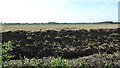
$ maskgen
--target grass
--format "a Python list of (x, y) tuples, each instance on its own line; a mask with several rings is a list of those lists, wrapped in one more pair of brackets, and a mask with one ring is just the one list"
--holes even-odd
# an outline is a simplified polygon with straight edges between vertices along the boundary
[[(5, 61), (3, 64), (4, 67), (7, 68), (11, 68), (9, 67), (13, 68), (17, 68), (15, 67), (22, 68), (28, 67), (31, 68), (46, 68), (44, 67), (51, 68), (119, 68), (119, 63), (118, 63), (120, 58), (117, 53), (113, 53), (115, 54), (95, 54), (90, 56), (84, 57), (80, 57), (76, 59), (66, 59), (59, 57), (54, 58), (56, 57), (44, 57), (40, 59), (34, 59), (36, 58), (29, 59), (25, 58), (22, 60), (23, 59), (15, 60)], [(112, 62), (111, 59), (114, 59)]]
[(0, 42), (0, 68), (1, 68), (2, 64), (2, 44)]
[(105, 28), (118, 28), (118, 24), (43, 24), (39, 25), (2, 25), (2, 30), (0, 30), (4, 32), (5, 31), (9, 31), (22, 30), (33, 31), (46, 30), (55, 30), (68, 29), (76, 29), (74, 30), (79, 29), (88, 29), (86, 30), (92, 29)]

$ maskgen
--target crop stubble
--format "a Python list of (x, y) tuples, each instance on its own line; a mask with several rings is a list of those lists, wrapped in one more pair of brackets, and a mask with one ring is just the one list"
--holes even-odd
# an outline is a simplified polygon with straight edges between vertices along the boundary
[(72, 30), (76, 29), (74, 30), (79, 29), (88, 29), (86, 30), (93, 29), (106, 28), (118, 28), (118, 24), (43, 24), (39, 25), (2, 25), (2, 30), (0, 30), (4, 32), (5, 31), (11, 31), (22, 30), (33, 31), (46, 30), (55, 30), (68, 29), (74, 29)]

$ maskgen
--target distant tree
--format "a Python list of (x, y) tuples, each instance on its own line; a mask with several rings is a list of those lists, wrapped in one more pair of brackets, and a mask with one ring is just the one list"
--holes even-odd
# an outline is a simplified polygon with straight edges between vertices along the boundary
[(50, 24), (56, 24), (56, 22), (47, 22)]
[(3, 23), (1, 22), (0, 22), (1, 25)]
[(101, 22), (104, 23), (113, 24), (115, 22), (111, 21), (103, 21), (105, 22)]

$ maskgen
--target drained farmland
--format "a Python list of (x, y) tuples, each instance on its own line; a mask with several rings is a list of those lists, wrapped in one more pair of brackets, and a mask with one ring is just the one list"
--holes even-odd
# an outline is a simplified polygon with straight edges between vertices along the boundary
[[(12, 26), (14, 27), (10, 27), (8, 25), (4, 25), (3, 27), (2, 38), (2, 43), (0, 44), (2, 47), (2, 62), (3, 60), (2, 67), (5, 68), (10, 68), (8, 67), (17, 68), (15, 67), (24, 68), (46, 68), (44, 67), (51, 68), (79, 68), (77, 67), (84, 68), (119, 68), (120, 66), (120, 27), (119, 29), (117, 24), (110, 26), (110, 23), (109, 26), (107, 26), (102, 24), (102, 26), (97, 27), (99, 26), (94, 27), (90, 25), (89, 24), (88, 28), (83, 25), (80, 29), (80, 25), (75, 25), (78, 27), (76, 27), (73, 25), (71, 25), (72, 27), (69, 28), (64, 25), (63, 28), (61, 27), (60, 26), (58, 31), (57, 29), (59, 28), (57, 27), (53, 29), (52, 25), (50, 29), (49, 30), (46, 26), (45, 30), (40, 30), (41, 29), (39, 26), (39, 30), (38, 30), (34, 31), (32, 27), (29, 31), (29, 29), (22, 28), (20, 27), (25, 27), (23, 26), (18, 27), (14, 25)], [(14, 28), (20, 28), (17, 30)], [(76, 30), (72, 30), (72, 28), (74, 29)], [(6, 28), (6, 27), (8, 27), (10, 28)]]

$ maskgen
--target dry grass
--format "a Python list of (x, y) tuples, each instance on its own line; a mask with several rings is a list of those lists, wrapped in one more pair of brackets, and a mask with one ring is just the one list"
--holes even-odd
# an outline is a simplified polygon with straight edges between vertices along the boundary
[(68, 28), (71, 29), (88, 29), (86, 30), (93, 29), (106, 28), (118, 28), (118, 24), (43, 24), (39, 25), (2, 25), (2, 30), (0, 31), (9, 31), (22, 30), (33, 31), (37, 31), (41, 29), (44, 30), (55, 30), (68, 29)]

